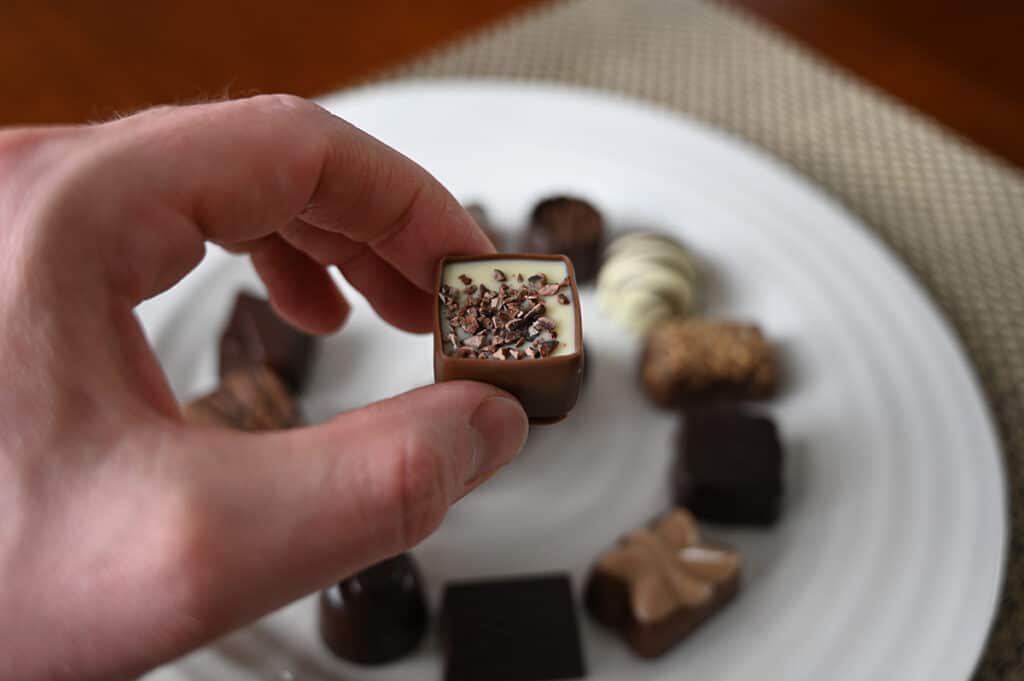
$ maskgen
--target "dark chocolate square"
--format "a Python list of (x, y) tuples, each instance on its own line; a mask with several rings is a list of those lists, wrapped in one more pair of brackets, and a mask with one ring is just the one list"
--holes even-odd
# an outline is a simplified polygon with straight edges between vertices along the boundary
[(220, 357), (219, 375), (223, 377), (235, 370), (261, 365), (267, 365), (282, 378), (291, 392), (297, 395), (304, 387), (315, 352), (315, 338), (295, 328), (277, 315), (268, 301), (243, 291), (238, 294), (231, 315), (220, 342)]
[(442, 622), (445, 638), (445, 681), (542, 681), (550, 679), (582, 678), (585, 674), (579, 631), (570, 580), (567, 575), (539, 575), (526, 577), (453, 583), (446, 586), (442, 607)]
[(772, 525), (779, 519), (783, 490), (783, 450), (775, 424), (770, 418), (735, 407), (719, 407), (688, 412), (680, 440), (680, 451), (675, 474), (675, 500), (678, 505), (688, 507), (700, 520), (731, 524)]

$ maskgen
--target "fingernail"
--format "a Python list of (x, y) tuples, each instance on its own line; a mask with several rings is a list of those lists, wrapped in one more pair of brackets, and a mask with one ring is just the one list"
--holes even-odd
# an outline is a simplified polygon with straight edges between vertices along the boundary
[(474, 460), (467, 482), (495, 469), (514, 458), (523, 448), (529, 429), (528, 420), (524, 411), (517, 401), (501, 396), (492, 396), (485, 399), (480, 403), (470, 419), (470, 424), (476, 435), (474, 439)]

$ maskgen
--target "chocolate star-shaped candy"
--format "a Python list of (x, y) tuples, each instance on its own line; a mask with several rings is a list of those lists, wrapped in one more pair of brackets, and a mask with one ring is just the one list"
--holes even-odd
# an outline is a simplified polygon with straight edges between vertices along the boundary
[(738, 553), (729, 548), (703, 542), (696, 520), (687, 510), (678, 508), (657, 518), (650, 526), (629, 532), (617, 545), (599, 558), (590, 575), (585, 596), (586, 608), (602, 623), (618, 631), (637, 654), (644, 657), (655, 657), (666, 652), (733, 597), (739, 589), (741, 559)]

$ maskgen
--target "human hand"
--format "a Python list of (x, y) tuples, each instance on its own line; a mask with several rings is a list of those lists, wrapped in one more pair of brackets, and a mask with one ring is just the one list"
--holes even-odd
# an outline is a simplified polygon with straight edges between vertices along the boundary
[(327, 333), (341, 326), (349, 309), (324, 268), (335, 264), (386, 321), (412, 332), (430, 328), (432, 269), (442, 254), (491, 251), (490, 244), (458, 204), (431, 176), (406, 158), (307, 101), (285, 96), (154, 110), (101, 125), (0, 132), (0, 362), (0, 568), (0, 677), (15, 679), (128, 679), (294, 599), (418, 543), (438, 525), (448, 507), (520, 450), (529, 426), (518, 403), (495, 387), (467, 382), (433, 385), (338, 416), (325, 424), (290, 431), (254, 434), (187, 426), (132, 310), (137, 303), (168, 288), (199, 263), (207, 240), (250, 255), (279, 313), (310, 332)]

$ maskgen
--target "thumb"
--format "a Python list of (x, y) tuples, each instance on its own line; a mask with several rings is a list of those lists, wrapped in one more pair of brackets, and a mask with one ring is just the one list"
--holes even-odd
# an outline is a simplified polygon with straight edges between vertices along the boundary
[(517, 400), (492, 386), (469, 382), (447, 382), (416, 390), (337, 417), (319, 426), (267, 434), (191, 429), (193, 459), (189, 461), (189, 505), (195, 518), (186, 567), (185, 581), (194, 585), (187, 609), (200, 621), (213, 626), (202, 637), (214, 636), (366, 566), (414, 546), (438, 527), (448, 508), (521, 450), (528, 432), (528, 420)]

